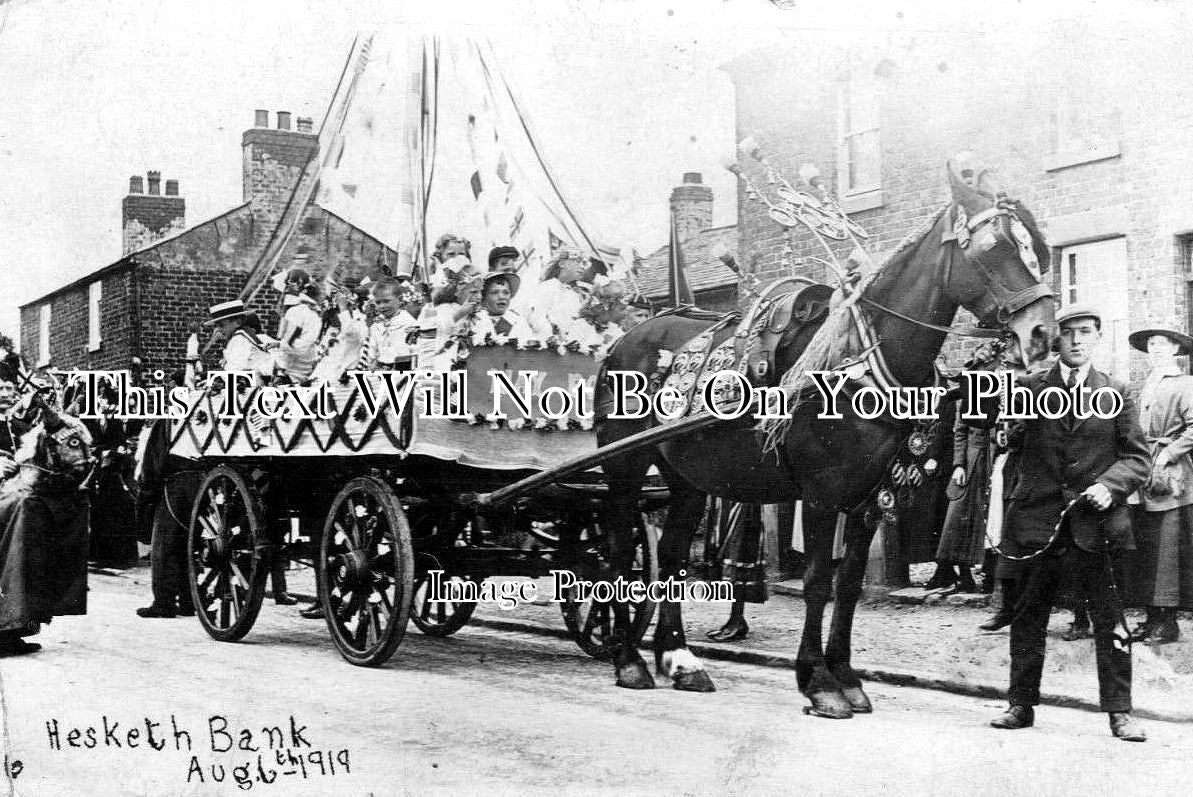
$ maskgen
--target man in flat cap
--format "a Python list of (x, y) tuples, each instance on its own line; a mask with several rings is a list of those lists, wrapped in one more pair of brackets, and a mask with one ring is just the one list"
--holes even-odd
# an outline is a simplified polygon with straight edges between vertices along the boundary
[(511, 246), (498, 246), (491, 250), (488, 257), (489, 271), (503, 273), (517, 273), (519, 269), (521, 256), (518, 250)]
[(1123, 386), (1092, 366), (1091, 358), (1101, 339), (1101, 313), (1087, 305), (1072, 305), (1057, 312), (1059, 360), (1051, 369), (1028, 376), (1023, 383), (1038, 398), (1047, 387), (1068, 390), (1072, 399), (1068, 412), (1055, 420), (1039, 415), (1026, 421), (1018, 460), (1006, 475), (1006, 503), (1002, 549), (1009, 557), (1031, 557), (1018, 562), (1020, 594), (1010, 632), (1011, 671), (1008, 710), (990, 724), (999, 729), (1022, 729), (1033, 725), (1045, 655), (1046, 630), (1059, 585), (1066, 576), (1087, 596), (1093, 622), (1101, 709), (1108, 713), (1112, 735), (1127, 741), (1145, 741), (1147, 735), (1131, 716), (1131, 656), (1125, 628), (1116, 636), (1122, 609), (1110, 568), (1119, 569), (1122, 549), (1133, 547), (1129, 513), (1124, 501), (1145, 481), (1148, 471), (1148, 454), (1134, 405), (1127, 396), (1115, 417), (1079, 417), (1075, 409), (1089, 406), (1089, 397), (1079, 404), (1080, 390), (1111, 387), (1124, 396)]
[(1151, 369), (1145, 381), (1131, 387), (1151, 456), (1151, 472), (1145, 485), (1132, 499), (1132, 525), (1138, 549), (1128, 556), (1128, 605), (1147, 607), (1147, 617), (1139, 633), (1145, 644), (1158, 645), (1179, 640), (1177, 613), (1180, 609), (1193, 609), (1193, 464), (1188, 453), (1193, 449), (1193, 380), (1178, 364), (1176, 358), (1193, 353), (1193, 337), (1169, 329), (1144, 329), (1129, 335), (1130, 346), (1147, 354)]

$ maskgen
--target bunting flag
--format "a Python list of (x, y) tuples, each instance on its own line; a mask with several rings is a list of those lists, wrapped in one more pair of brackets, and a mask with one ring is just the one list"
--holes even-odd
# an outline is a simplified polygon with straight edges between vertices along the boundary
[(509, 245), (517, 248), (523, 257), (523, 272), (536, 280), (546, 262), (563, 243), (528, 178), (522, 171), (498, 125), (498, 115), (489, 96), (482, 94), (477, 108), (468, 115), (468, 140), (473, 169), (468, 179), (469, 187), (488, 238), (484, 245), (474, 247), (474, 256), (492, 246)]
[(669, 246), (668, 281), (668, 293), (665, 304), (670, 307), (695, 304), (694, 297), (687, 281), (685, 264), (674, 218), (672, 216), (671, 223)]

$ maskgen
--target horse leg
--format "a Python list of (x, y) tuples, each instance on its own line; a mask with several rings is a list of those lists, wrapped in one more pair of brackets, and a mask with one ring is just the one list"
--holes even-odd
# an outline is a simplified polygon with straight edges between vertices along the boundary
[[(650, 459), (639, 456), (622, 458), (603, 464), (609, 487), (606, 510), (606, 532), (609, 543), (612, 571), (609, 578), (628, 578), (632, 570), (634, 553), (632, 534), (638, 520), (638, 504), (645, 475), (650, 463)], [(630, 617), (628, 607), (623, 601), (613, 600), (611, 606), (614, 616), (613, 641), (613, 658), (617, 686), (632, 689), (654, 689), (655, 683), (630, 631)]]
[(805, 504), (803, 518), (807, 564), (804, 578), (805, 622), (796, 662), (797, 686), (812, 703), (804, 712), (817, 716), (836, 719), (852, 718), (852, 710), (838, 682), (828, 668), (822, 646), (822, 627), (824, 610), (831, 594), (833, 569), (832, 550), (836, 519), (836, 512), (809, 509)]
[[(685, 481), (669, 468), (661, 469), (671, 489), (671, 500), (658, 551), (660, 581), (672, 578), (679, 582), (684, 581), (694, 531), (704, 512), (706, 496)], [(705, 670), (702, 662), (687, 646), (683, 626), (682, 603), (665, 600), (659, 602), (659, 614), (653, 641), (657, 674), (671, 679), (675, 690), (702, 692), (715, 692), (715, 686)]]
[(874, 530), (867, 527), (862, 512), (855, 512), (848, 518), (846, 532), (846, 553), (838, 571), (832, 622), (825, 657), (830, 671), (841, 686), (841, 690), (854, 713), (871, 713), (873, 709), (870, 701), (862, 687), (862, 683), (851, 666), (851, 645), (852, 627), (856, 606), (862, 591), (862, 584)]

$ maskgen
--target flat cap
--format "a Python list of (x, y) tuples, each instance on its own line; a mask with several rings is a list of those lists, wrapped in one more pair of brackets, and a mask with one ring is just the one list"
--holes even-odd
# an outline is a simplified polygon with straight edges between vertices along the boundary
[(1058, 325), (1062, 325), (1068, 321), (1079, 318), (1094, 318), (1100, 326), (1102, 322), (1102, 317), (1100, 311), (1092, 305), (1081, 303), (1075, 303), (1059, 309), (1056, 314), (1056, 321)]

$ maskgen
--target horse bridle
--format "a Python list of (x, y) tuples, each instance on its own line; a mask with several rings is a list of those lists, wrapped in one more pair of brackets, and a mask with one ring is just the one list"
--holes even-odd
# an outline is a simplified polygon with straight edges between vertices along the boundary
[[(1053, 296), (1052, 290), (1042, 279), (1030, 232), (1017, 215), (1014, 204), (1001, 199), (996, 205), (969, 218), (961, 205), (954, 206), (954, 220), (951, 230), (942, 234), (941, 242), (954, 242), (963, 250), (969, 250), (965, 258), (983, 273), (988, 290), (981, 303), (974, 313), (979, 319), (979, 326), (943, 326), (911, 317), (864, 296), (859, 299), (871, 308), (924, 328), (949, 334), (978, 338), (1001, 338), (1006, 334), (1003, 328), (1013, 315), (1039, 299)], [(1034, 284), (1016, 292), (1004, 287), (988, 260), (987, 254), (999, 245), (999, 233), (994, 226), (998, 219), (1006, 220), (1007, 230), (1001, 231), (1004, 238), (1013, 242), (1018, 250), (1021, 262), (1035, 280)], [(946, 264), (945, 285), (951, 281), (952, 259)], [(989, 326), (991, 320), (998, 328)], [(991, 242), (984, 246), (985, 239)]]
[[(55, 446), (46, 445), (46, 453), (50, 466), (60, 466), (62, 461), (56, 447), (63, 445), (70, 445), (70, 441), (74, 441), (79, 445), (85, 445), (84, 441), (78, 436), (78, 431), (66, 423), (57, 432), (44, 431), (45, 435), (54, 441)], [(56, 478), (64, 478), (73, 471), (78, 470), (74, 467), (44, 467), (32, 462), (18, 462), (19, 467), (32, 469)], [(87, 489), (91, 480), (96, 472), (97, 464), (97, 459), (93, 455), (86, 460), (90, 464), (86, 474), (79, 484), (79, 489)]]

